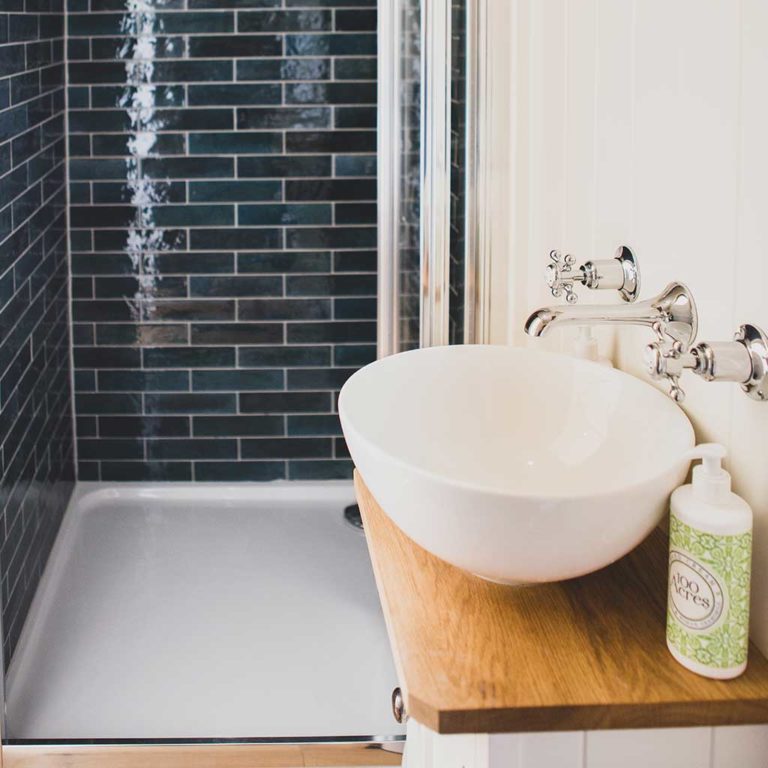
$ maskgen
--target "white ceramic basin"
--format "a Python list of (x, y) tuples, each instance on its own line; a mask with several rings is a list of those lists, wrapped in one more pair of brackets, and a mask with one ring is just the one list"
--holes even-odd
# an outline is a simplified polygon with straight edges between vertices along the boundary
[(409, 537), (436, 556), (484, 578), (509, 584), (557, 581), (595, 571), (623, 556), (645, 538), (663, 516), (670, 492), (684, 480), (689, 465), (683, 454), (694, 445), (694, 431), (683, 411), (660, 391), (627, 374), (593, 363), (533, 350), (493, 346), (455, 346), (417, 350), (379, 360), (353, 375), (342, 389), (338, 410), (353, 460), (380, 506)]

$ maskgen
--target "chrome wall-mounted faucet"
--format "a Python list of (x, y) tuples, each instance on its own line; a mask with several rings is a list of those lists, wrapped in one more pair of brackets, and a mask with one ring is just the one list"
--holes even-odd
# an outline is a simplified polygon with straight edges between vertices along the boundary
[(553, 306), (540, 309), (531, 314), (525, 324), (526, 334), (536, 337), (543, 336), (554, 327), (564, 325), (640, 325), (654, 329), (659, 337), (671, 344), (677, 342), (685, 352), (695, 338), (698, 328), (698, 316), (694, 300), (686, 286), (680, 283), (672, 283), (655, 298), (631, 304), (576, 306)]
[[(653, 379), (668, 381), (670, 396), (677, 402), (682, 402), (686, 396), (680, 385), (680, 379), (685, 370), (690, 370), (708, 381), (738, 382), (749, 396), (760, 401), (768, 400), (768, 336), (755, 325), (742, 325), (732, 342), (695, 342), (698, 331), (698, 314), (695, 301), (689, 289), (683, 283), (673, 282), (654, 298), (634, 303), (641, 282), (637, 262), (628, 246), (620, 246), (613, 260), (588, 262), (576, 268), (572, 256), (562, 257), (554, 250), (550, 255), (552, 261), (547, 270), (547, 282), (554, 296), (564, 295), (571, 306), (553, 306), (535, 310), (525, 322), (525, 332), (532, 337), (541, 337), (554, 327), (563, 325), (586, 326), (605, 324), (648, 326), (656, 335), (656, 341), (646, 347), (647, 370)], [(615, 288), (627, 303), (609, 306), (573, 306), (577, 300), (572, 286), (577, 282), (592, 288)]]
[(557, 298), (564, 295), (567, 303), (574, 304), (579, 300), (573, 286), (580, 284), (592, 290), (603, 289), (617, 290), (624, 301), (633, 303), (639, 294), (640, 286), (639, 270), (633, 253), (627, 246), (620, 246), (613, 259), (589, 261), (577, 266), (575, 256), (568, 254), (562, 255), (557, 249), (550, 252), (550, 263), (546, 270), (546, 280), (553, 296)]

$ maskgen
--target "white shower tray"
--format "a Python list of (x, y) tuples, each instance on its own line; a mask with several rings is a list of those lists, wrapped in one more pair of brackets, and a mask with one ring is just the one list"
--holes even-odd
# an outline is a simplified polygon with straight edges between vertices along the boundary
[(344, 521), (341, 510), (355, 500), (351, 483), (281, 483), (265, 484), (80, 484), (74, 495), (11, 666), (7, 686), (7, 737), (12, 740), (155, 739), (324, 739), (333, 738), (390, 739), (404, 732), (393, 720), (389, 704), (396, 677), (363, 534)]

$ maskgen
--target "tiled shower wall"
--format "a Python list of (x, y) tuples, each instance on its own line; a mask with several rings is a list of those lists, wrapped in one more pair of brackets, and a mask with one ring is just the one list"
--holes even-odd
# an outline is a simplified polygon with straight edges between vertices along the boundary
[(3, 476), (0, 491), (0, 566), (4, 660), (8, 663), (71, 492), (74, 474), (70, 384), (66, 246), (64, 22), (63, 0), (2, 0), (0, 7), (0, 470)]
[(352, 473), (336, 413), (337, 390), (355, 369), (375, 358), (376, 261), (375, 198), (376, 0), (68, 0), (71, 230), (79, 476), (83, 480), (248, 480), (338, 478)]

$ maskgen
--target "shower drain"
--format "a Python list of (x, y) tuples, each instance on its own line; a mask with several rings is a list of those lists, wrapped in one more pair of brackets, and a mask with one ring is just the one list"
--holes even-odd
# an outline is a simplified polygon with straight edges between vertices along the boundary
[(347, 523), (359, 530), (363, 530), (364, 527), (359, 507), (356, 503), (348, 506), (344, 510), (344, 517)]

